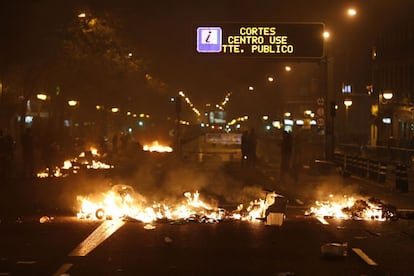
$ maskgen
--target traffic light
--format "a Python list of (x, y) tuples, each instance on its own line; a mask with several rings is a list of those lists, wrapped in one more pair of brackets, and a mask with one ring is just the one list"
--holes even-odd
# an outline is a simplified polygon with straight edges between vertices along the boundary
[(330, 105), (330, 109), (331, 117), (335, 117), (336, 113), (336, 112), (338, 108), (337, 104), (333, 101), (331, 101)]

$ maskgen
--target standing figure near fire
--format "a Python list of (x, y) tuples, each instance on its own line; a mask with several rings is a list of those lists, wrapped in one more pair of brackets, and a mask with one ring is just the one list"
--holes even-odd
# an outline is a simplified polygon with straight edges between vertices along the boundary
[(280, 148), (281, 153), (280, 168), (280, 181), (284, 182), (285, 180), (285, 175), (290, 173), (291, 165), (291, 161), (293, 144), (292, 141), (292, 136), (290, 132), (284, 131), (282, 135), (281, 150)]
[(248, 155), (248, 131), (246, 130), (244, 131), (243, 132), (241, 138), (241, 162), (242, 166), (244, 166), (248, 160), (247, 161)]
[(23, 160), (23, 173), (24, 177), (29, 178), (35, 177), (34, 176), (34, 151), (33, 136), (30, 128), (26, 128), (24, 132), (21, 137), (21, 141)]
[(248, 140), (247, 147), (248, 154), (248, 158), (247, 160), (249, 165), (253, 167), (256, 165), (256, 161), (257, 157), (256, 153), (257, 145), (257, 136), (254, 128), (251, 128), (249, 132), (247, 140)]

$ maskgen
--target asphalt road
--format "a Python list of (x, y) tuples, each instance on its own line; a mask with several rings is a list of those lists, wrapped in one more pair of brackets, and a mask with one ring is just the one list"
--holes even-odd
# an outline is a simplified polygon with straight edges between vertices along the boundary
[[(412, 258), (414, 243), (413, 232), (409, 233), (407, 229), (413, 229), (414, 222), (409, 220), (390, 221), (386, 222), (342, 220), (327, 220), (328, 224), (323, 224), (313, 217), (305, 217), (297, 207), (289, 210), (282, 226), (269, 226), (260, 221), (256, 222), (227, 221), (210, 224), (191, 222), (179, 224), (164, 221), (153, 223), (150, 229), (142, 222), (94, 221), (80, 220), (74, 217), (56, 216), (48, 223), (39, 223), (39, 220), (28, 218), (21, 221), (1, 224), (0, 275), (228, 275), (232, 274), (247, 275), (409, 275), (413, 273)], [(321, 254), (321, 245), (333, 242), (348, 242), (348, 255), (343, 257), (326, 257)], [(363, 259), (352, 250), (356, 248), (360, 250), (370, 259)]]
[[(223, 183), (229, 182), (233, 192), (243, 193), (246, 188), (259, 186), (264, 189), (275, 189), (278, 193), (285, 194), (289, 199), (285, 220), (281, 226), (269, 226), (262, 222), (224, 221), (212, 223), (157, 221), (149, 225), (141, 222), (128, 220), (89, 221), (76, 218), (75, 198), (77, 194), (98, 191), (117, 181), (118, 177), (130, 174), (130, 168), (116, 175), (96, 172), (64, 178), (37, 180), (30, 184), (18, 183), (16, 194), (25, 190), (24, 197), (11, 205), (26, 205), (23, 209), (16, 209), (14, 214), (2, 218), (0, 225), (0, 275), (231, 275), (235, 274), (244, 275), (412, 275), (414, 271), (412, 262), (414, 251), (414, 221), (406, 219), (387, 221), (336, 220), (332, 219), (319, 220), (312, 216), (304, 216), (305, 212), (318, 194), (310, 192), (326, 185), (344, 191), (353, 186), (352, 179), (344, 179), (334, 185), (337, 178), (314, 177), (310, 179), (301, 178), (301, 184), (279, 183), (274, 179), (275, 175), (264, 170), (240, 169), (239, 163), (224, 167), (214, 164), (208, 164), (201, 169), (209, 173), (198, 179), (202, 171), (189, 175), (188, 170), (178, 176), (182, 182), (190, 181), (204, 183), (199, 187), (223, 199)], [(153, 191), (170, 191), (161, 182), (170, 182), (173, 174), (163, 174), (164, 168), (178, 164), (173, 160), (160, 165), (158, 161), (145, 168), (145, 174), (157, 179), (161, 186), (151, 187)], [(347, 256), (325, 257), (320, 248), (327, 243), (347, 243)], [(51, 221), (39, 223), (45, 214)], [(139, 173), (130, 179), (141, 179)], [(224, 169), (227, 174), (217, 174)], [(3, 207), (2, 214), (9, 213)], [(191, 185), (184, 188), (195, 187)]]

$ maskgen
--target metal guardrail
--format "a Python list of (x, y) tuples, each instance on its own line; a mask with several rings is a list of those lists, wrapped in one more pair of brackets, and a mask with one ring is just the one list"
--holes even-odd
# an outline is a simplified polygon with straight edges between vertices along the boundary
[(370, 159), (375, 160), (379, 160), (389, 162), (404, 164), (408, 166), (414, 166), (414, 148), (397, 147), (389, 146), (362, 146), (355, 144), (337, 144), (337, 151), (351, 155), (356, 155), (363, 156)]
[(334, 163), (341, 167), (344, 175), (353, 175), (373, 181), (382, 184), (387, 187), (403, 192), (414, 191), (414, 170), (411, 166), (407, 166), (406, 164), (368, 158), (353, 154), (345, 154), (341, 152), (334, 152)]

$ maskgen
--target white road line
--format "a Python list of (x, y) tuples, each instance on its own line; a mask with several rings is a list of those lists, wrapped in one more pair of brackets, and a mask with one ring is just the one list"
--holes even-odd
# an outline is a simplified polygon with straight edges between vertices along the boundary
[(121, 220), (112, 220), (110, 221), (105, 221), (91, 234), (74, 249), (68, 256), (85, 256), (93, 250), (126, 223)]
[(379, 265), (366, 254), (360, 249), (358, 248), (352, 248), (353, 251), (362, 259), (369, 265), (374, 266), (376, 266)]
[(24, 260), (20, 261), (16, 261), (16, 264), (21, 265), (29, 265), (36, 264), (36, 261), (31, 261)]
[[(85, 256), (95, 249), (99, 245), (103, 242), (120, 228), (126, 223), (121, 220), (112, 220), (110, 221), (105, 221), (97, 228), (67, 256)], [(72, 263), (66, 263), (61, 265), (57, 271), (52, 276), (58, 276), (66, 274), (70, 269), (73, 265)]]
[(322, 224), (326, 225), (330, 224), (322, 217), (316, 217), (316, 219), (320, 221)]
[(65, 275), (68, 270), (69, 272), (69, 269), (74, 265), (70, 263), (65, 263), (67, 264), (63, 264), (53, 275), (54, 276), (58, 276)]
[(304, 202), (299, 199), (295, 199), (296, 202), (301, 205), (304, 205)]

